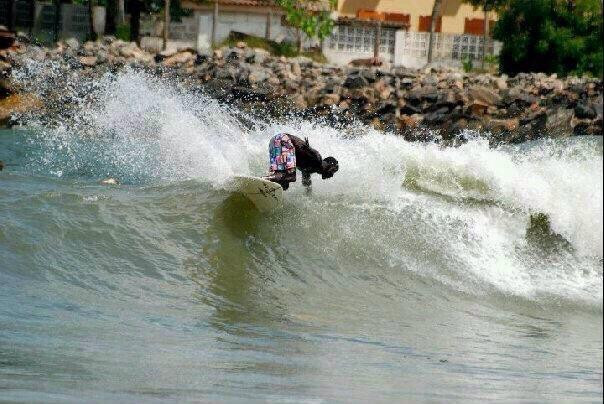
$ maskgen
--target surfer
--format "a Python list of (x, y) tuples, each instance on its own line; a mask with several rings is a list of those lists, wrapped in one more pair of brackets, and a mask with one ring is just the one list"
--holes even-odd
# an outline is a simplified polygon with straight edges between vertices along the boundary
[(302, 172), (302, 184), (309, 189), (312, 184), (311, 179), (311, 173), (321, 174), (322, 179), (327, 179), (332, 177), (339, 168), (338, 162), (335, 158), (330, 156), (323, 159), (318, 151), (311, 147), (307, 138), (303, 140), (301, 138), (287, 134), (279, 134), (271, 138), (269, 145), (270, 172), (266, 179), (273, 182), (280, 184), (284, 190), (288, 189), (290, 183), (296, 181), (296, 168)]

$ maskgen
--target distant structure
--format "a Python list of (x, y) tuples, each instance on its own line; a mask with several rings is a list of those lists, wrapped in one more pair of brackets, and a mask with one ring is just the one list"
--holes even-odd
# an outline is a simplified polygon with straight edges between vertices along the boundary
[[(172, 46), (177, 48), (194, 47), (200, 50), (218, 45), (227, 39), (231, 31), (259, 37), (279, 42), (296, 40), (296, 33), (294, 28), (288, 25), (284, 11), (272, 0), (211, 0), (207, 1), (195, 0), (182, 0), (181, 7), (190, 12), (191, 16), (187, 17), (182, 17), (180, 22), (171, 22), (170, 27), (170, 42)], [(157, 45), (157, 39), (151, 39), (159, 35), (159, 30), (154, 30), (153, 23), (144, 21), (142, 31), (148, 38), (143, 38), (142, 47), (151, 48)], [(312, 2), (312, 10), (316, 11), (329, 9), (328, 3), (323, 1)], [(303, 39), (303, 47), (319, 46), (319, 42)]]
[[(328, 59), (339, 64), (345, 64), (354, 59), (378, 55), (387, 62), (408, 67), (421, 67), (427, 63), (429, 36), (434, 0), (408, 1), (386, 0), (339, 0), (337, 13), (333, 13), (337, 23), (333, 34), (325, 44), (324, 52)], [(441, 11), (436, 24), (433, 52), (433, 61), (441, 65), (459, 67), (464, 59), (478, 59), (482, 56), (484, 11), (475, 9), (461, 0), (442, 0)], [(497, 54), (501, 45), (490, 40), (487, 46), (487, 54)], [(495, 13), (489, 13), (490, 28), (496, 19)]]
[[(333, 34), (321, 43), (315, 40), (303, 40), (303, 48), (320, 47), (330, 63), (341, 65), (346, 64), (356, 59), (377, 58), (391, 65), (411, 67), (421, 67), (427, 64), (431, 18), (434, 0), (338, 0), (337, 9), (330, 12), (335, 24)], [(189, 14), (178, 21), (170, 21), (168, 47), (179, 49), (184, 48), (209, 49), (222, 43), (233, 31), (277, 41), (296, 41), (297, 31), (287, 23), (283, 10), (272, 0), (182, 0), (181, 6)], [(463, 61), (481, 59), (484, 46), (488, 55), (497, 55), (501, 46), (498, 42), (490, 40), (483, 43), (484, 12), (459, 0), (443, 0), (436, 24), (433, 44), (433, 64), (449, 67), (461, 67)], [(25, 0), (0, 0), (0, 25), (32, 33), (41, 41), (50, 43), (58, 39), (73, 37), (84, 40), (89, 34), (89, 13), (87, 5)], [(162, 47), (163, 17), (147, 14), (141, 17), (141, 46), (151, 51), (160, 51)], [(314, 11), (330, 10), (327, 0), (308, 2)], [(487, 14), (492, 28), (497, 17), (494, 12)]]

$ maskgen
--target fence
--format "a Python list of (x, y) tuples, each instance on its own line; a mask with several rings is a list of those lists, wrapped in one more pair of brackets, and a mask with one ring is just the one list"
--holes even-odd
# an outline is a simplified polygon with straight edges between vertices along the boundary
[[(464, 60), (481, 60), (484, 44), (484, 37), (475, 35), (463, 34), (434, 33), (433, 50), (433, 62), (452, 67), (459, 67)], [(421, 67), (427, 63), (427, 59), (430, 33), (418, 32), (398, 31), (396, 37), (395, 64), (410, 67)], [(486, 52), (489, 55), (499, 55), (501, 48), (500, 41), (488, 41)]]
[[(61, 4), (57, 19), (57, 8), (55, 3), (49, 2), (31, 2), (27, 0), (16, 0), (14, 21), (16, 29), (22, 31), (31, 31), (38, 40), (47, 43), (53, 42), (57, 38), (65, 38), (74, 37), (80, 40), (85, 39), (89, 32), (89, 20), (88, 7), (84, 5), (68, 4)], [(0, 15), (0, 25), (8, 25), (8, 14), (3, 12)], [(7, 0), (0, 0), (0, 10), (6, 10), (9, 3)]]
[[(353, 59), (359, 58), (372, 57), (374, 48), (375, 38), (375, 26), (336, 25), (333, 34), (325, 41), (324, 52), (326, 56), (331, 62), (344, 64)], [(390, 62), (394, 62), (396, 35), (395, 37), (396, 30), (391, 28), (381, 28), (381, 34), (379, 52), (381, 57)]]
[[(423, 67), (427, 62), (429, 39), (429, 32), (412, 32), (384, 27), (381, 32), (380, 47), (380, 56), (388, 62), (409, 67)], [(334, 28), (334, 32), (325, 42), (324, 53), (332, 63), (345, 64), (353, 59), (373, 56), (373, 52), (375, 33), (374, 27), (368, 26), (339, 25)], [(451, 67), (460, 67), (465, 59), (479, 60), (482, 56), (484, 38), (481, 36), (462, 34), (434, 33), (433, 54), (433, 61), (440, 64)], [(487, 54), (498, 55), (501, 48), (501, 43), (496, 41), (489, 41), (487, 48)]]
[[(32, 26), (33, 12), (33, 4), (27, 0), (15, 0), (15, 10), (16, 12), (13, 18), (16, 28), (24, 30), (28, 30)], [(11, 14), (9, 9), (12, 3), (8, 0), (0, 0), (0, 25), (10, 27), (11, 23), (9, 20)]]

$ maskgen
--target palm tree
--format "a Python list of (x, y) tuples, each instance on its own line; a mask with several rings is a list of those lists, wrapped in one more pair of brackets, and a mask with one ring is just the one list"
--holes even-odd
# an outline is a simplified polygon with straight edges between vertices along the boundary
[(435, 0), (433, 6), (431, 17), (430, 33), (429, 38), (428, 55), (427, 60), (428, 64), (432, 62), (433, 55), (434, 37), (434, 32), (436, 28), (437, 22), (441, 12), (442, 0)]

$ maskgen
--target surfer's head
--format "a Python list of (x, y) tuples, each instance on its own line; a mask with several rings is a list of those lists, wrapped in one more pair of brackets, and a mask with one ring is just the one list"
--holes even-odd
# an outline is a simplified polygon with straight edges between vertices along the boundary
[(331, 178), (337, 172), (339, 168), (338, 161), (333, 157), (329, 156), (322, 160), (322, 168), (321, 172), (323, 180), (324, 179)]

